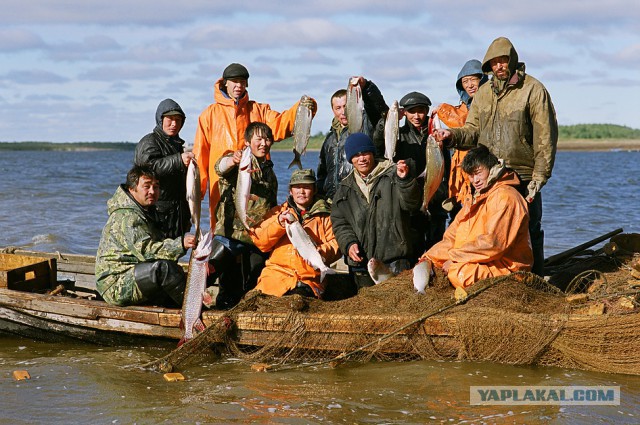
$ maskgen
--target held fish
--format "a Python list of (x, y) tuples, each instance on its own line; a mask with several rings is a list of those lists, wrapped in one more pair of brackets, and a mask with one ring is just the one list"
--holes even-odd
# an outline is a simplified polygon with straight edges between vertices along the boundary
[(198, 166), (195, 157), (190, 162), (187, 170), (186, 183), (186, 197), (189, 206), (191, 217), (191, 221), (195, 228), (195, 233), (198, 238), (202, 238), (202, 233), (200, 228), (201, 206), (202, 197), (201, 192), (200, 175)]
[(384, 122), (384, 157), (392, 161), (394, 156), (396, 155), (396, 145), (398, 142), (399, 127), (398, 120), (398, 101), (394, 100), (387, 113), (387, 117)]
[(387, 280), (396, 275), (388, 266), (381, 261), (373, 258), (368, 261), (367, 265), (367, 269), (372, 280), (377, 284), (381, 283)]
[(414, 287), (419, 294), (425, 294), (425, 288), (429, 286), (430, 278), (431, 280), (432, 269), (431, 262), (425, 259), (418, 262), (413, 269), (413, 283)]
[(320, 281), (322, 282), (327, 274), (334, 274), (337, 272), (325, 264), (313, 241), (304, 229), (299, 221), (295, 220), (291, 217), (292, 223), (287, 222), (285, 226), (287, 236), (298, 253), (303, 259), (307, 263), (320, 272)]
[(440, 148), (433, 135), (429, 135), (426, 144), (426, 164), (424, 172), (424, 184), (423, 203), (421, 209), (422, 213), (428, 214), (428, 206), (430, 201), (435, 194), (442, 180), (444, 173), (444, 157)]
[(207, 232), (207, 234), (201, 239), (196, 248), (192, 250), (189, 263), (189, 268), (181, 314), (181, 327), (183, 330), (183, 335), (178, 345), (180, 345), (194, 337), (194, 330), (198, 331), (202, 331), (205, 327), (200, 318), (203, 300), (203, 296), (205, 292), (208, 273), (208, 263), (212, 248), (213, 236), (212, 232)]
[(293, 150), (294, 158), (288, 167), (290, 169), (293, 165), (297, 165), (299, 169), (302, 169), (302, 165), (300, 159), (305, 152), (309, 141), (312, 122), (313, 117), (312, 112), (305, 104), (309, 99), (308, 95), (303, 95), (300, 100), (296, 113), (293, 132), (294, 144)]
[(251, 230), (247, 220), (247, 212), (250, 195), (252, 180), (251, 173), (252, 155), (249, 147), (245, 147), (242, 153), (242, 157), (239, 165), (234, 204), (235, 204), (236, 213), (245, 228), (249, 231)]
[(346, 106), (346, 112), (348, 123), (348, 130), (350, 134), (356, 133), (362, 131), (363, 120), (364, 102), (362, 96), (361, 86), (357, 83), (359, 78), (355, 77), (350, 79), (347, 91)]

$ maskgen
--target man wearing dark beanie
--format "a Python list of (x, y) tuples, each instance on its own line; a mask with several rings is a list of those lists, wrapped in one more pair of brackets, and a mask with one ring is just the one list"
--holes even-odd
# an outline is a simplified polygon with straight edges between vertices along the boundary
[(353, 133), (346, 139), (345, 154), (354, 167), (353, 171), (341, 182), (333, 199), (331, 218), (333, 230), (350, 272), (358, 289), (374, 285), (374, 280), (366, 269), (389, 268), (392, 274), (396, 274), (411, 267), (409, 260), (412, 255), (409, 234), (409, 218), (412, 211), (416, 211), (420, 206), (420, 189), (406, 162), (402, 160), (395, 164), (389, 160), (377, 162), (375, 158), (376, 149), (370, 137), (362, 133)]

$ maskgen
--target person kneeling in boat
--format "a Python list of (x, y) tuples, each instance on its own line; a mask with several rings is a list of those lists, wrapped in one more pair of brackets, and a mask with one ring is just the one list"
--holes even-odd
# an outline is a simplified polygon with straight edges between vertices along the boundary
[[(277, 296), (296, 294), (305, 296), (321, 298), (325, 288), (325, 283), (321, 278), (321, 269), (327, 271), (327, 266), (339, 258), (338, 244), (333, 232), (330, 219), (330, 206), (328, 202), (317, 196), (316, 179), (314, 171), (310, 169), (293, 171), (289, 184), (289, 197), (286, 202), (271, 209), (263, 221), (253, 228), (255, 233), (251, 236), (254, 243), (262, 252), (272, 252), (259, 278), (256, 289), (265, 294)], [(305, 245), (307, 248), (316, 249), (319, 256), (312, 252), (298, 252), (287, 235), (287, 225), (297, 220), (313, 243)], [(323, 264), (315, 264), (314, 261), (322, 261)], [(292, 231), (292, 237), (298, 237)]]
[(468, 152), (462, 163), (462, 170), (468, 175), (472, 186), (472, 193), (465, 200), (462, 208), (444, 234), (444, 239), (426, 252), (420, 260), (429, 259), (435, 267), (442, 268), (455, 288), (465, 288), (482, 279), (508, 274), (519, 271), (530, 271), (533, 263), (533, 255), (528, 228), (529, 224), (528, 208), (525, 200), (516, 188), (521, 183), (515, 172), (505, 167), (503, 161), (494, 156), (485, 146), (481, 145)]
[(160, 193), (159, 182), (155, 172), (147, 166), (135, 166), (128, 172), (126, 183), (119, 186), (107, 204), (109, 217), (103, 230), (96, 258), (95, 274), (97, 290), (107, 303), (122, 306), (128, 305), (151, 304), (179, 306), (182, 304), (186, 282), (184, 270), (177, 263), (178, 259), (184, 255), (187, 249), (195, 247), (195, 236), (188, 234), (171, 239), (165, 239), (159, 226), (155, 206)]
[[(216, 216), (213, 245), (209, 263), (214, 267), (216, 274), (209, 276), (208, 280), (210, 284), (217, 276), (219, 285), (219, 292), (216, 298), (215, 307), (221, 311), (234, 307), (248, 291), (254, 288), (265, 264), (267, 256), (254, 245), (249, 232), (250, 227), (263, 219), (270, 209), (277, 205), (278, 182), (269, 155), (274, 136), (271, 128), (266, 124), (259, 122), (252, 122), (245, 130), (245, 149), (228, 152), (215, 163), (215, 170), (218, 175), (220, 199), (215, 211)], [(243, 153), (247, 155), (243, 158), (250, 163), (246, 168), (242, 165)]]

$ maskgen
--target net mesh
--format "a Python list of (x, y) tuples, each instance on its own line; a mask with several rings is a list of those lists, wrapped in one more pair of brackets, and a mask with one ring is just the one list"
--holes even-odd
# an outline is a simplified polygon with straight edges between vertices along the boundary
[[(438, 272), (423, 296), (413, 289), (411, 271), (405, 272), (381, 284), (361, 290), (357, 297), (327, 302), (297, 296), (271, 297), (253, 291), (235, 308), (223, 315), (228, 325), (211, 329), (210, 341), (237, 358), (250, 363), (262, 362), (274, 369), (313, 364), (335, 364), (346, 361), (433, 359), (452, 359), (496, 362), (510, 364), (539, 364), (616, 373), (640, 374), (640, 317), (638, 313), (637, 292), (630, 283), (629, 262), (639, 260), (636, 255), (624, 258), (596, 256), (574, 261), (564, 270), (558, 270), (554, 276), (560, 276), (571, 294), (586, 294), (581, 303), (570, 303), (567, 298), (568, 294), (533, 274), (521, 273), (483, 280), (468, 288), (468, 298), (462, 302), (455, 301), (454, 293), (445, 276)], [(594, 271), (581, 282), (572, 282), (580, 273)], [(339, 277), (331, 285), (340, 285)]]

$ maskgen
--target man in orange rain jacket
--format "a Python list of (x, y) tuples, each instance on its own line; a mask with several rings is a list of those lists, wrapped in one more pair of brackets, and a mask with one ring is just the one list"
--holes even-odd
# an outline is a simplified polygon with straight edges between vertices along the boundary
[(504, 167), (503, 161), (495, 157), (485, 146), (481, 145), (467, 152), (461, 167), (468, 176), (475, 192), (463, 203), (463, 207), (445, 233), (443, 240), (432, 247), (420, 258), (430, 260), (435, 267), (442, 268), (453, 286), (464, 288), (482, 279), (508, 274), (518, 271), (531, 271), (533, 256), (528, 228), (529, 220), (527, 203), (516, 188), (521, 183), (515, 172)]
[(339, 248), (333, 232), (330, 217), (330, 208), (328, 202), (316, 195), (316, 181), (315, 174), (312, 169), (294, 170), (289, 183), (290, 195), (285, 203), (272, 209), (264, 220), (253, 229), (255, 233), (251, 237), (256, 246), (264, 252), (272, 252), (259, 278), (256, 289), (266, 294), (277, 296), (293, 294), (321, 298), (325, 288), (325, 283), (320, 281), (320, 272), (307, 263), (296, 250), (286, 234), (285, 226), (291, 214), (301, 223), (303, 228), (316, 245), (319, 252), (326, 265), (339, 259)]
[[(471, 59), (464, 64), (458, 75), (456, 82), (456, 88), (460, 96), (460, 103), (457, 107), (449, 104), (440, 104), (431, 114), (436, 115), (447, 127), (452, 128), (463, 127), (469, 112), (473, 98), (479, 87), (488, 81), (488, 76), (482, 72), (482, 63), (476, 59)], [(452, 156), (449, 180), (448, 179), (449, 189), (448, 199), (452, 220), (460, 209), (463, 201), (468, 195), (469, 185), (460, 167), (467, 151), (456, 149)]]
[[(193, 152), (198, 162), (201, 178), (202, 194), (206, 194), (207, 180), (209, 188), (209, 204), (211, 228), (215, 228), (216, 218), (215, 209), (220, 197), (218, 182), (218, 176), (214, 168), (216, 161), (225, 154), (244, 148), (244, 133), (249, 123), (257, 121), (265, 123), (273, 130), (274, 143), (291, 136), (293, 130), (298, 102), (289, 109), (281, 113), (270, 109), (270, 105), (260, 103), (250, 100), (247, 92), (249, 73), (246, 67), (237, 63), (232, 63), (223, 70), (222, 78), (218, 79), (214, 85), (214, 95), (215, 103), (211, 104), (200, 114), (194, 142)], [(306, 105), (314, 115), (317, 108), (315, 100), (310, 99)]]

